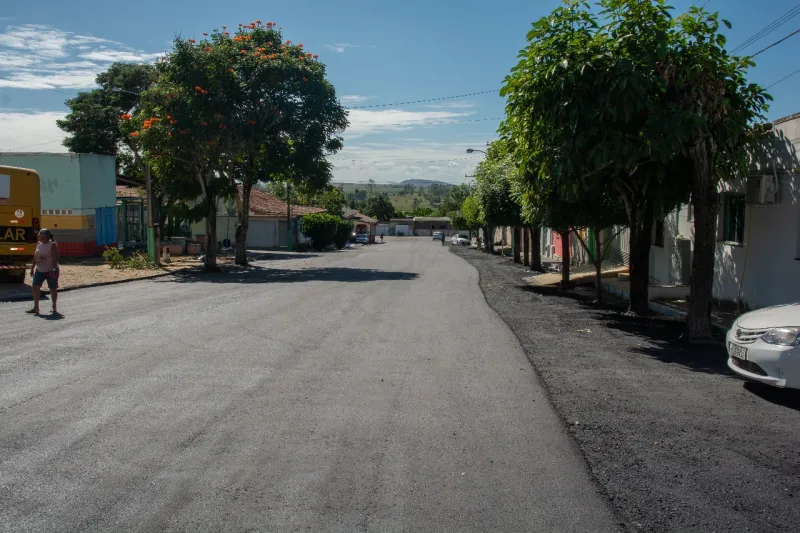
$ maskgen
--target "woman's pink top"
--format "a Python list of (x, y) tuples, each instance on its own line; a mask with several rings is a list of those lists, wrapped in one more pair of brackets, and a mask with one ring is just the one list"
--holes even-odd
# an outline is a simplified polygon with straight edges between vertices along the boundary
[(55, 266), (53, 255), (53, 250), (54, 242), (40, 243), (37, 244), (34, 259), (37, 271), (45, 273), (54, 270)]

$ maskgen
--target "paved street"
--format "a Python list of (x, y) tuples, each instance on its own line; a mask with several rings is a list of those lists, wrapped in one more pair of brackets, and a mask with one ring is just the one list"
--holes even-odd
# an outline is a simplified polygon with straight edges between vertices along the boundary
[(67, 318), (58, 321), (24, 315), (28, 302), (0, 305), (0, 531), (194, 531), (444, 532), (615, 531), (618, 523), (589, 474), (583, 458), (554, 411), (516, 338), (485, 302), (474, 267), (428, 238), (405, 238), (361, 249), (314, 256), (262, 254), (251, 272), (152, 280), (64, 293), (60, 306)]

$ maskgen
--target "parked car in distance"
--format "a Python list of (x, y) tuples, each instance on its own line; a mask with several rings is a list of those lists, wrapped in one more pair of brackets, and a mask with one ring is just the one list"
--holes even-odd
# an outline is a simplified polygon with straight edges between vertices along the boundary
[(437, 231), (432, 234), (432, 240), (441, 240), (442, 238), (442, 232), (438, 231)]
[(368, 234), (360, 233), (355, 236), (355, 242), (357, 243), (366, 244), (369, 242), (369, 238)]
[(746, 313), (737, 318), (726, 337), (726, 345), (729, 357), (728, 365), (731, 370), (748, 379), (777, 387), (800, 389), (800, 302), (770, 307)]
[(458, 245), (465, 246), (469, 246), (471, 243), (471, 239), (465, 235), (455, 234), (452, 238), (452, 245), (456, 246)]

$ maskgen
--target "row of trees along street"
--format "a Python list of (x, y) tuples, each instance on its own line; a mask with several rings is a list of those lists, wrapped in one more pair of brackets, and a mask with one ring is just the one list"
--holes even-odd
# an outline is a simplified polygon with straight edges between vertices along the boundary
[(218, 200), (234, 197), (236, 204), (236, 264), (247, 264), (246, 245), (250, 194), (255, 184), (278, 182), (294, 185), (300, 191), (322, 191), (330, 188), (331, 165), (325, 157), (342, 149), (341, 134), (347, 126), (347, 113), (337, 99), (333, 85), (326, 79), (325, 66), (301, 44), (283, 40), (282, 31), (275, 23), (257, 21), (240, 25), (233, 33), (223, 26), (198, 40), (187, 38), (175, 38), (173, 49), (154, 65), (116, 64), (97, 78), (99, 88), (66, 101), (71, 111), (58, 125), (69, 134), (64, 143), (71, 151), (116, 155), (121, 169), (132, 177), (142, 177), (147, 169), (152, 172), (153, 195), (148, 204), (164, 208), (157, 214), (162, 223), (166, 212), (194, 221), (206, 219), (206, 270), (216, 270), (216, 219)]
[[(694, 211), (694, 247), (686, 338), (699, 339), (712, 336), (710, 317), (720, 182), (746, 176), (750, 150), (772, 127), (763, 122), (769, 96), (762, 87), (747, 82), (746, 73), (754, 64), (750, 58), (730, 55), (719, 25), (731, 26), (716, 14), (694, 7), (679, 16), (662, 0), (601, 0), (592, 5), (585, 1), (571, 1), (534, 23), (517, 63), (505, 80), (501, 93), (507, 99), (506, 116), (500, 128), (501, 138), (490, 146), (485, 160), (477, 166), (472, 197), (460, 209), (470, 228), (482, 227), (490, 237), (494, 226), (550, 227), (562, 234), (565, 277), (568, 281), (570, 231), (575, 232), (588, 252), (590, 248), (576, 230), (593, 228), (599, 300), (600, 262), (609, 243), (599, 242), (601, 229), (624, 224), (630, 231), (630, 312), (643, 315), (648, 311), (649, 253), (654, 222), (679, 206), (690, 202)], [(540, 249), (536, 241), (533, 246), (537, 258)], [(491, 250), (491, 238), (484, 245)]]

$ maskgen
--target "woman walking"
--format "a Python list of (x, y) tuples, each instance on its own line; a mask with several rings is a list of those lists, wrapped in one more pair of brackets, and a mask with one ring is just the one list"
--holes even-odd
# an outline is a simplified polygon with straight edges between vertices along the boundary
[(38, 234), (38, 243), (35, 251), (34, 260), (31, 270), (34, 307), (26, 312), (38, 315), (41, 292), (41, 287), (46, 279), (49, 290), (52, 303), (52, 315), (59, 315), (57, 308), (59, 268), (59, 249), (49, 229), (41, 229)]

